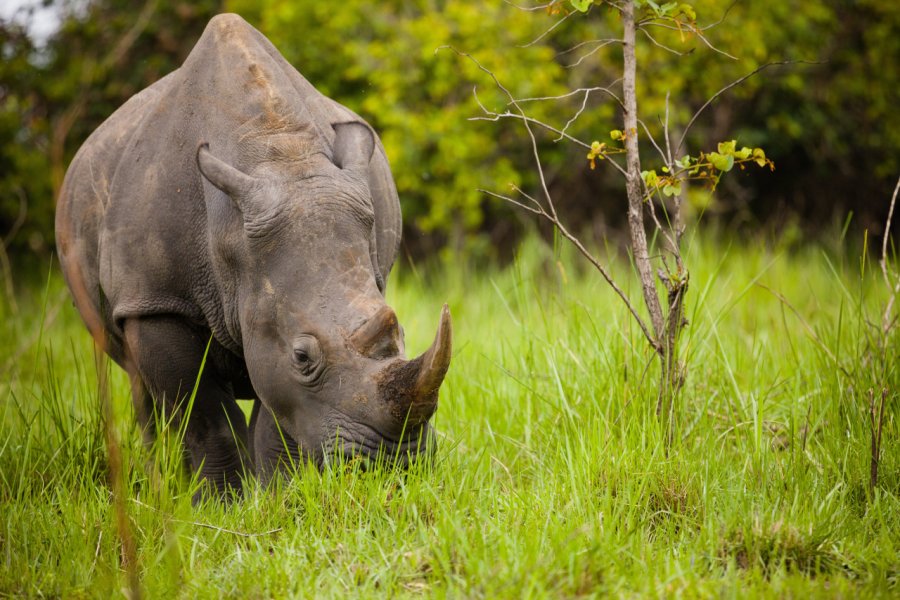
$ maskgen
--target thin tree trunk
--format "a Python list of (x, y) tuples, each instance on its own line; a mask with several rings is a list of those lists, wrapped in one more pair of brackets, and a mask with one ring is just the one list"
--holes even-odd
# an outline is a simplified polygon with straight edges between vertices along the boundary
[(623, 38), (624, 58), (623, 86), (625, 140), (627, 176), (626, 187), (628, 202), (628, 221), (631, 238), (632, 251), (641, 282), (644, 300), (650, 316), (658, 350), (662, 355), (664, 344), (658, 343), (664, 334), (664, 322), (649, 255), (644, 223), (643, 202), (638, 144), (638, 131), (636, 89), (636, 63), (635, 50), (636, 34), (633, 2), (629, 0), (623, 3), (622, 12), (624, 32)]
[[(641, 282), (644, 301), (650, 315), (657, 344), (656, 349), (661, 359), (661, 368), (659, 392), (656, 410), (663, 423), (666, 433), (667, 446), (672, 444), (674, 436), (673, 412), (674, 400), (680, 390), (681, 376), (677, 356), (677, 341), (684, 324), (683, 311), (683, 300), (687, 287), (687, 279), (682, 263), (678, 246), (671, 249), (676, 258), (676, 278), (666, 281), (667, 293), (667, 313), (665, 318), (659, 299), (649, 254), (644, 223), (644, 202), (641, 184), (636, 91), (636, 25), (633, 2), (628, 0), (622, 3), (624, 68), (623, 73), (623, 91), (626, 162), (627, 170), (626, 188), (628, 200), (628, 220), (635, 263)], [(682, 225), (679, 218), (675, 225), (675, 235), (679, 238)]]

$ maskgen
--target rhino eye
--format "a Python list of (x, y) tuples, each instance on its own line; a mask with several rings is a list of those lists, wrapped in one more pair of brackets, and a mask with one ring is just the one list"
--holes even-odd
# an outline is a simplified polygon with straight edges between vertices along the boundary
[(321, 351), (318, 342), (313, 336), (306, 335), (300, 337), (295, 344), (293, 354), (293, 361), (295, 366), (302, 375), (306, 377), (312, 377), (316, 372), (321, 362)]

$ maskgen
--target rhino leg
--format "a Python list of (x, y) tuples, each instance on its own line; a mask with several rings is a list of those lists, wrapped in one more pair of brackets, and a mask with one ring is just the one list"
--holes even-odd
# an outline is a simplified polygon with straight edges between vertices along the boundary
[(181, 426), (188, 402), (195, 386), (197, 391), (185, 428), (184, 439), (187, 461), (193, 471), (199, 471), (202, 478), (220, 494), (233, 490), (240, 493), (244, 470), (250, 471), (247, 451), (248, 432), (244, 414), (236, 403), (229, 379), (220, 375), (211, 361), (207, 361), (198, 382), (198, 376), (210, 336), (175, 316), (156, 316), (126, 320), (124, 329), (135, 407), (147, 437), (152, 439), (159, 418), (171, 416), (174, 426)]
[(276, 471), (289, 468), (293, 465), (299, 464), (301, 457), (298, 445), (277, 423), (274, 416), (268, 408), (263, 405), (261, 401), (255, 400), (250, 423), (250, 448), (257, 475), (262, 483), (267, 484)]

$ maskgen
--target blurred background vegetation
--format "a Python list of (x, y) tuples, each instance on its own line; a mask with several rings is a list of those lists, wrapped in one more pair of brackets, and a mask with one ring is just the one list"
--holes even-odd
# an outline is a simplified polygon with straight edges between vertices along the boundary
[[(476, 191), (480, 188), (507, 191), (509, 184), (533, 185), (532, 151), (517, 123), (468, 120), (481, 112), (472, 91), (477, 86), (479, 100), (493, 110), (506, 110), (489, 77), (455, 52), (437, 49), (447, 44), (474, 55), (519, 97), (552, 96), (577, 88), (612, 85), (621, 69), (621, 52), (609, 45), (588, 56), (597, 44), (577, 44), (616, 35), (615, 13), (597, 8), (587, 16), (521, 10), (504, 1), (401, 0), (324, 2), (320, 0), (43, 0), (61, 22), (59, 28), (40, 40), (31, 35), (35, 16), (25, 8), (0, 23), (0, 236), (13, 263), (26, 256), (47, 257), (53, 250), (53, 201), (69, 161), (90, 132), (132, 95), (179, 66), (214, 13), (236, 11), (269, 37), (291, 63), (324, 93), (363, 115), (380, 133), (390, 157), (405, 216), (405, 252), (414, 257), (441, 250), (491, 258), (508, 254), (531, 220), (511, 208)], [(696, 189), (690, 197), (695, 213), (727, 232), (755, 236), (761, 231), (813, 236), (853, 214), (850, 226), (880, 234), (900, 162), (900, 3), (879, 0), (745, 1), (695, 0), (699, 24), (725, 20), (707, 33), (711, 42), (736, 59), (712, 51), (694, 37), (681, 38), (678, 32), (661, 32), (657, 40), (685, 54), (677, 57), (644, 39), (639, 51), (639, 110), (656, 136), (669, 92), (675, 132), (717, 90), (768, 61), (796, 60), (816, 63), (768, 68), (718, 99), (695, 125), (687, 142), (691, 152), (712, 149), (719, 140), (736, 138), (741, 145), (762, 146), (777, 165), (775, 173), (754, 169), (726, 178), (715, 199)], [(621, 177), (608, 167), (590, 171), (582, 148), (545, 137), (541, 141), (552, 188), (562, 213), (592, 236), (619, 231), (625, 202)], [(606, 139), (609, 130), (620, 126), (615, 104), (596, 94), (569, 132), (582, 139)], [(579, 110), (582, 98), (576, 95), (562, 102), (529, 102), (534, 116), (561, 128)], [(645, 147), (644, 168), (659, 167)]]

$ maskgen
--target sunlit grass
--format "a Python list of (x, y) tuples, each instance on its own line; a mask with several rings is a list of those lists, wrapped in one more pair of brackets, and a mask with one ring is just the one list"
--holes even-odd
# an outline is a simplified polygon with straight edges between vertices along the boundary
[[(817, 248), (787, 250), (695, 243), (689, 251), (692, 274), (683, 351), (690, 371), (677, 411), (677, 440), (668, 451), (654, 412), (656, 372), (644, 340), (618, 299), (572, 255), (559, 256), (532, 240), (509, 267), (476, 272), (462, 263), (404, 269), (392, 275), (388, 297), (405, 326), (408, 352), (415, 355), (430, 344), (442, 302), (449, 301), (454, 321), (454, 357), (434, 422), (440, 435), (436, 461), (405, 472), (360, 470), (354, 463), (320, 472), (306, 466), (265, 490), (251, 483), (243, 501), (227, 507), (214, 502), (191, 506), (194, 484), (179, 468), (178, 449), (172, 442), (142, 449), (124, 374), (110, 366), (111, 395), (126, 468), (126, 502), (142, 588), (148, 597), (346, 596), (567, 597), (582, 595), (796, 596), (897, 594), (900, 571), (900, 454), (898, 450), (897, 373), (873, 360), (869, 319), (878, 322), (886, 291), (856, 257), (836, 258)], [(118, 596), (128, 584), (111, 494), (93, 348), (55, 272), (47, 285), (20, 286), (15, 309), (8, 298), (0, 306), (0, 424), (0, 594), (69, 596)], [(869, 494), (868, 388), (893, 389), (886, 407), (879, 486)], [(636, 296), (638, 289), (619, 262), (613, 268)]]

